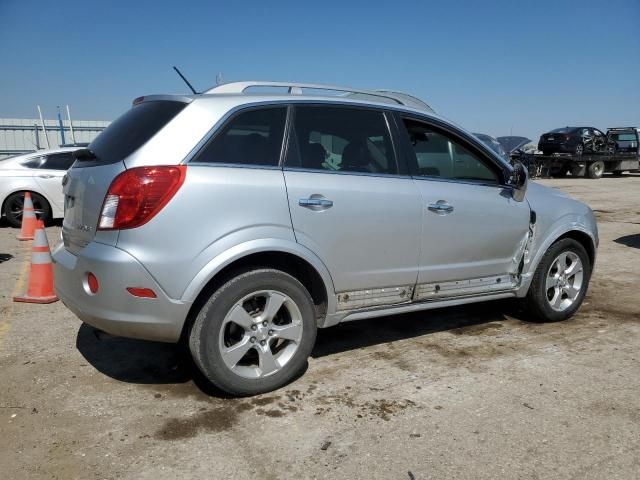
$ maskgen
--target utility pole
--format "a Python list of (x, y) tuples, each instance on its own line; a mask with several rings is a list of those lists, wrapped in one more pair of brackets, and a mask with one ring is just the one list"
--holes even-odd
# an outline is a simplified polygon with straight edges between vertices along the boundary
[(71, 136), (72, 136), (72, 140), (75, 145), (76, 143), (75, 134), (73, 128), (72, 121), (70, 116), (70, 112), (69, 105), (66, 105), (66, 109), (69, 123)]
[(43, 118), (43, 117), (40, 106), (38, 104), (37, 107), (37, 111), (38, 109), (41, 124), (43, 133), (47, 144), (47, 148), (50, 148), (50, 145), (46, 130), (45, 124)]

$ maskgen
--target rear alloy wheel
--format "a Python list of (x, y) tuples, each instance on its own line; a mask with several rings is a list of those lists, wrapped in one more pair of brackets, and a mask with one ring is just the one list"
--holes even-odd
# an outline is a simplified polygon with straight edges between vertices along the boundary
[(195, 321), (189, 337), (189, 346), (195, 362), (206, 377), (219, 388), (234, 395), (252, 395), (271, 391), (291, 381), (302, 371), (315, 342), (316, 332), (315, 310), (312, 299), (303, 285), (295, 278), (281, 271), (269, 269), (260, 269), (244, 273), (230, 280), (214, 293), (202, 308)]
[(582, 143), (581, 143), (577, 145), (575, 149), (575, 154), (579, 156), (583, 154), (584, 150), (584, 147)]
[[(24, 195), (25, 192), (15, 192), (6, 199), (4, 206), (4, 213), (9, 224), (14, 227), (19, 228), (21, 227), (23, 213)], [(49, 221), (51, 217), (51, 209), (49, 204), (45, 198), (38, 194), (30, 191), (31, 198), (34, 206), (34, 210), (37, 218), (45, 223)]]
[(573, 315), (582, 303), (587, 290), (591, 272), (591, 268), (589, 258), (583, 246), (575, 240), (567, 238), (559, 241), (552, 245), (543, 256), (536, 270), (525, 301), (525, 307), (535, 320), (542, 321), (558, 321), (566, 319)]
[(589, 178), (594, 179), (598, 179), (602, 177), (605, 169), (603, 161), (600, 160), (590, 163), (587, 168), (587, 174)]

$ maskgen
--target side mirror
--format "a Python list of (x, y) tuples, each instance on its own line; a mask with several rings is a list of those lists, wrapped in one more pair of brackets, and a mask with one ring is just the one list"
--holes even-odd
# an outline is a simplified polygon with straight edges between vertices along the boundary
[(523, 201), (526, 192), (528, 180), (528, 171), (520, 161), (515, 161), (513, 166), (513, 170), (508, 180), (508, 184), (512, 187), (512, 195), (515, 201)]

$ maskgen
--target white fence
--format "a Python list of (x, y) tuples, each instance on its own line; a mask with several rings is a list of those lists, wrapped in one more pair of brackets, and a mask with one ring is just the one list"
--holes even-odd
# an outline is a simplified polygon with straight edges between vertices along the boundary
[[(10, 156), (48, 148), (55, 148), (63, 144), (58, 120), (45, 120), (46, 137), (39, 119), (22, 119), (0, 118), (0, 159)], [(73, 135), (68, 120), (63, 120), (64, 144), (81, 143), (90, 143), (110, 122), (102, 121), (72, 120)]]

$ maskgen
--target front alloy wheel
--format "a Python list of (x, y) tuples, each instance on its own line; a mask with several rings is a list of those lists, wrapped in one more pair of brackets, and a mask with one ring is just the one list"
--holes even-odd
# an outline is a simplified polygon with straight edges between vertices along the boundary
[(532, 320), (547, 322), (564, 320), (572, 316), (580, 306), (586, 294), (591, 272), (591, 266), (589, 257), (583, 245), (572, 238), (564, 238), (551, 245), (540, 261), (533, 276), (527, 295), (523, 300), (525, 309), (531, 316)]
[(581, 292), (584, 275), (584, 271), (582, 263), (578, 255), (571, 251), (565, 251), (558, 256), (552, 263), (548, 271), (546, 281), (546, 294), (549, 304), (553, 310), (561, 312), (572, 306)]

